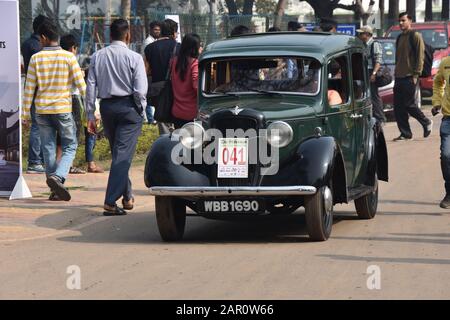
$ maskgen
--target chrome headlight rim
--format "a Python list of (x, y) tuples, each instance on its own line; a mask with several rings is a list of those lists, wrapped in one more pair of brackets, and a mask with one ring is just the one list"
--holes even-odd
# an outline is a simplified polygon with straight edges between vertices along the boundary
[[(180, 128), (179, 136), (180, 142), (185, 148), (190, 149), (196, 149), (202, 146), (206, 134), (205, 130), (202, 125), (198, 122), (193, 121), (185, 124)], [(185, 140), (184, 138), (188, 138), (183, 134), (186, 132), (191, 133), (190, 138), (193, 139), (191, 142)], [(202, 131), (199, 135), (195, 135), (195, 129), (196, 128)], [(195, 141), (196, 138), (199, 138), (198, 141)], [(191, 127), (193, 127), (194, 128), (191, 132)], [(194, 133), (192, 136), (193, 131)]]
[[(287, 122), (283, 121), (275, 121), (271, 123), (270, 123), (267, 128), (267, 140), (269, 144), (275, 147), (280, 148), (286, 147), (288, 145), (292, 142), (294, 133), (292, 128)], [(270, 137), (272, 133), (270, 133), (274, 126), (280, 126), (278, 125), (284, 126), (287, 130), (288, 134), (288, 138), (283, 141), (281, 142), (283, 143), (274, 143)]]

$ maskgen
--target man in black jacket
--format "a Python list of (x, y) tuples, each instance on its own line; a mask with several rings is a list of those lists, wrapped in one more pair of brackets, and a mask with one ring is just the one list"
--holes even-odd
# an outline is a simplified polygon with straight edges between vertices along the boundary
[[(175, 41), (178, 29), (178, 24), (174, 21), (170, 19), (166, 19), (161, 25), (161, 38), (147, 46), (145, 50), (145, 55), (148, 73), (151, 74), (152, 82), (149, 86), (150, 91), (148, 95), (150, 97), (152, 105), (158, 108), (158, 103), (157, 99), (162, 88), (168, 72), (170, 64), (170, 59), (174, 56), (178, 54), (179, 48), (179, 44)], [(158, 122), (158, 127), (160, 134), (169, 133), (171, 124)]]

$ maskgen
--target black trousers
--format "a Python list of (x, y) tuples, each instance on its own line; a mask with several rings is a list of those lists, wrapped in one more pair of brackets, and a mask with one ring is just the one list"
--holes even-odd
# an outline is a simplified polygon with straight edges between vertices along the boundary
[(370, 89), (371, 97), (373, 108), (373, 115), (377, 121), (382, 122), (386, 122), (386, 118), (383, 111), (383, 103), (379, 95), (378, 87), (377, 86), (375, 82), (370, 82)]
[(404, 78), (396, 78), (394, 88), (394, 112), (399, 130), (402, 136), (409, 138), (411, 138), (412, 134), (408, 119), (409, 119), (409, 115), (416, 119), (424, 128), (430, 123), (430, 121), (417, 106), (417, 102), (415, 98), (417, 86), (413, 81), (413, 77), (408, 77)]
[(105, 198), (105, 204), (114, 206), (117, 200), (122, 197), (127, 201), (131, 199), (132, 195), (132, 185), (129, 176), (129, 171), (135, 151), (138, 138), (141, 133), (143, 118), (138, 111), (133, 99), (128, 96), (123, 98), (103, 99), (100, 104), (100, 110), (105, 134), (109, 141), (112, 155), (112, 161)]

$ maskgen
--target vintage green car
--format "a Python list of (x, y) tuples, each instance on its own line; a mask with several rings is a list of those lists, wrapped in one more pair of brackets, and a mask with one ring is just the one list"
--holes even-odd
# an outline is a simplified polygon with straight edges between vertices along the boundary
[(303, 205), (309, 238), (318, 242), (328, 239), (332, 230), (334, 204), (355, 200), (356, 212), (361, 219), (371, 219), (376, 215), (378, 199), (378, 180), (388, 181), (388, 158), (384, 134), (373, 119), (366, 59), (362, 42), (351, 36), (327, 33), (280, 32), (245, 35), (216, 42), (208, 46), (200, 58), (199, 113), (196, 120), (154, 142), (148, 155), (145, 170), (145, 183), (155, 197), (157, 225), (164, 241), (180, 240), (184, 233), (187, 206), (197, 215), (214, 219), (228, 219), (290, 214)]

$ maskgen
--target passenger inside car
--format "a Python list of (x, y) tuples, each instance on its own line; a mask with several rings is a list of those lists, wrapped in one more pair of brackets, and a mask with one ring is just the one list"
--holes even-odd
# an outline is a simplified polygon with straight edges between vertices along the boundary
[(336, 60), (332, 60), (328, 66), (329, 75), (328, 76), (328, 101), (330, 106), (339, 105), (344, 102), (341, 95), (342, 89), (341, 85), (342, 79), (342, 73), (340, 64)]

